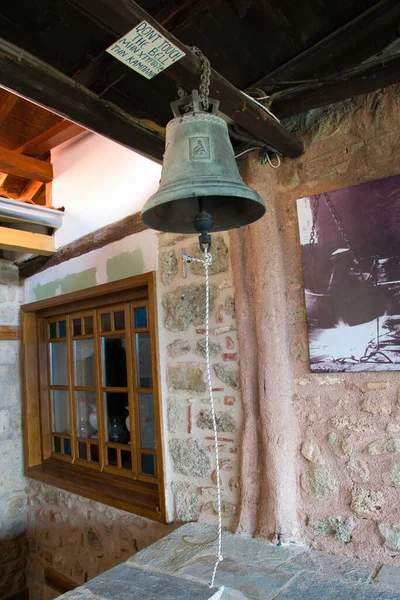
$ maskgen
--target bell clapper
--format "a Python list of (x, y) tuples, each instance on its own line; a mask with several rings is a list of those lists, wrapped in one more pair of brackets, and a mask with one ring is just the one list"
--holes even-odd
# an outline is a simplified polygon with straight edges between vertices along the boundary
[(211, 248), (211, 237), (209, 233), (214, 225), (214, 221), (212, 216), (204, 210), (203, 202), (201, 198), (198, 199), (200, 212), (194, 217), (193, 224), (195, 230), (200, 233), (199, 238), (199, 242), (200, 248), (203, 253), (209, 252)]

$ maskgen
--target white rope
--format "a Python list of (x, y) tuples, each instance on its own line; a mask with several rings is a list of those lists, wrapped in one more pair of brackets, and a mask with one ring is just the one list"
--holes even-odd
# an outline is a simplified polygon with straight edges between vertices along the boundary
[(203, 264), (205, 270), (206, 288), (206, 318), (205, 327), (206, 331), (205, 335), (206, 343), (206, 363), (207, 377), (210, 401), (212, 419), (215, 445), (216, 472), (217, 500), (218, 524), (218, 548), (216, 556), (216, 560), (209, 585), (210, 589), (214, 586), (214, 582), (219, 563), (223, 561), (222, 550), (222, 518), (221, 495), (221, 486), (220, 473), (219, 454), (218, 437), (215, 408), (213, 395), (210, 359), (210, 329), (209, 325), (210, 317), (210, 297), (209, 274), (209, 268), (212, 263), (212, 255), (207, 251), (204, 255), (204, 260), (192, 257), (186, 254), (181, 255), (184, 262), (198, 262)]

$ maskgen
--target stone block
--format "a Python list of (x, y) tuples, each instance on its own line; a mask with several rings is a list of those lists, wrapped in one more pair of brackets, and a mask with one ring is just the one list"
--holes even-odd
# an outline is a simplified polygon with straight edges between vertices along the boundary
[[(197, 343), (195, 351), (196, 354), (204, 358), (206, 357), (206, 338), (201, 338)], [(222, 352), (222, 347), (220, 343), (217, 343), (210, 340), (209, 343), (209, 352), (211, 357), (214, 357)]]
[(301, 447), (301, 452), (304, 457), (311, 463), (321, 465), (325, 462), (323, 457), (319, 445), (315, 441), (311, 440), (306, 440)]
[(224, 305), (224, 309), (225, 313), (233, 318), (235, 318), (235, 304), (233, 295), (229, 295), (225, 300)]
[(352, 517), (339, 515), (340, 516), (333, 516), (329, 517), (325, 520), (319, 520), (316, 524), (314, 528), (317, 533), (332, 535), (336, 538), (344, 543), (347, 543), (351, 541), (352, 534), (355, 524)]
[(236, 398), (233, 396), (224, 396), (224, 404), (230, 406), (231, 406), (235, 404)]
[[(211, 253), (212, 255), (212, 263), (209, 270), (211, 276), (212, 275), (228, 271), (229, 267), (229, 253), (228, 248), (224, 240), (222, 235), (218, 234), (213, 236)], [(190, 245), (188, 249), (188, 254), (193, 257), (203, 259), (203, 254), (200, 249), (197, 241), (196, 243)], [(204, 267), (201, 263), (191, 262), (189, 265), (191, 272), (196, 275), (204, 275)]]
[(12, 384), (4, 384), (4, 382), (1, 386), (0, 401), (0, 408), (15, 406), (20, 406), (20, 389), (18, 383)]
[(8, 439), (0, 442), (0, 472), (4, 473), (3, 472), (12, 465), (22, 465), (22, 439)]
[(191, 349), (191, 343), (187, 340), (181, 339), (177, 339), (173, 342), (167, 345), (167, 353), (169, 357), (174, 358), (187, 354)]
[(175, 520), (183, 522), (197, 520), (199, 515), (199, 494), (197, 488), (192, 484), (185, 482), (173, 482), (172, 487), (174, 502), (174, 506)]
[(7, 500), (6, 507), (6, 516), (11, 519), (15, 518), (25, 513), (27, 502), (26, 495), (20, 495), (18, 496), (12, 497)]
[(395, 487), (400, 487), (400, 462), (393, 462), (390, 467), (389, 472), (384, 474), (383, 478), (385, 482), (386, 483)]
[(368, 490), (363, 488), (356, 488), (351, 491), (351, 496), (352, 498), (350, 507), (353, 512), (359, 516), (378, 514), (384, 503), (384, 497), (381, 491)]
[(205, 376), (203, 370), (195, 363), (181, 363), (177, 364), (169, 364), (167, 367), (167, 380), (169, 391), (187, 391), (193, 394), (197, 394), (204, 393), (206, 390)]
[(382, 537), (384, 542), (384, 546), (389, 550), (396, 553), (400, 553), (400, 525), (394, 525), (383, 522), (379, 522), (378, 525), (378, 530)]
[(370, 474), (368, 466), (365, 462), (360, 459), (351, 457), (347, 465), (347, 469), (349, 470), (352, 480), (356, 482), (356, 483), (360, 481), (366, 483), (369, 479)]
[(313, 496), (322, 499), (326, 499), (337, 493), (337, 484), (336, 480), (330, 472), (319, 467), (313, 467), (301, 475), (301, 485), (303, 490)]
[(168, 419), (168, 429), (170, 433), (176, 433), (184, 423), (182, 416), (182, 408), (180, 403), (174, 398), (170, 398), (168, 401), (167, 415)]
[(164, 285), (169, 285), (174, 279), (178, 271), (178, 260), (176, 254), (174, 250), (169, 250), (161, 253), (159, 261), (159, 266), (161, 279)]
[(239, 387), (239, 371), (231, 369), (226, 365), (221, 363), (216, 363), (213, 368), (216, 375), (221, 381), (236, 391)]
[[(230, 413), (218, 412), (215, 414), (216, 420), (217, 430), (223, 432), (227, 432), (232, 433), (237, 430), (237, 425), (236, 421)], [(212, 418), (211, 411), (207, 410), (203, 410), (198, 414), (196, 422), (197, 426), (201, 429), (213, 429), (213, 423)]]
[[(192, 284), (187, 286), (182, 286), (171, 292), (164, 294), (162, 301), (164, 312), (164, 326), (171, 331), (186, 331), (192, 323), (195, 325), (199, 325), (205, 322), (206, 310), (205, 285), (196, 285)], [(210, 285), (210, 310), (213, 311), (217, 291), (215, 285)]]
[(395, 565), (383, 565), (379, 572), (374, 581), (379, 584), (388, 585), (400, 589), (400, 567)]
[(389, 453), (400, 453), (400, 438), (392, 438), (388, 439), (380, 439), (370, 443), (364, 449), (365, 454), (373, 455)]
[(392, 407), (390, 403), (387, 399), (382, 399), (374, 396), (364, 399), (361, 405), (361, 409), (369, 413), (376, 415), (388, 415), (392, 412)]
[(0, 305), (0, 323), (6, 325), (17, 322), (17, 311), (15, 307), (13, 306), (6, 305), (2, 305), (1, 307)]
[(175, 470), (181, 474), (193, 477), (202, 477), (211, 471), (211, 465), (209, 457), (205, 448), (198, 440), (186, 439), (172, 439), (169, 443), (169, 447)]
[(22, 470), (22, 465), (15, 464), (13, 465), (9, 465), (6, 467), (0, 467), (1, 471), (0, 484), (0, 495), (11, 492), (22, 491), (24, 487), (24, 484)]

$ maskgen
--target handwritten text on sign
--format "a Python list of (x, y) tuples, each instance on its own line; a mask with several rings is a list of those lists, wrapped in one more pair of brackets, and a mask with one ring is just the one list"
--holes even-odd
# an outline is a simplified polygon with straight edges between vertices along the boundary
[(106, 51), (122, 62), (148, 79), (150, 79), (183, 57), (186, 54), (170, 42), (147, 22), (143, 21), (132, 30), (108, 48)]

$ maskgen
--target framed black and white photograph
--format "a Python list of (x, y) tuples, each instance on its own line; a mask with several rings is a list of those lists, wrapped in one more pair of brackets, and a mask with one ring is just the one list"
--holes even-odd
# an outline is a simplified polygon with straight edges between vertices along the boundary
[(315, 372), (366, 371), (400, 370), (400, 175), (347, 188), (300, 199), (297, 204), (303, 265), (311, 370)]

